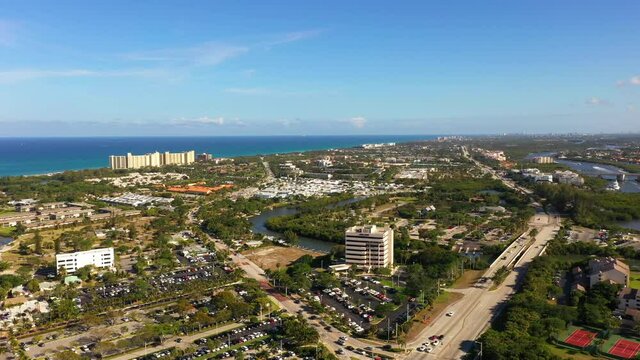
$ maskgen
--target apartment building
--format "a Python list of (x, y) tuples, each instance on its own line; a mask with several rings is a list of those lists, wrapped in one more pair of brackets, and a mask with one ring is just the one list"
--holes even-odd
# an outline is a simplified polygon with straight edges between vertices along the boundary
[(115, 259), (114, 254), (114, 248), (101, 248), (86, 251), (82, 251), (71, 253), (64, 253), (56, 254), (56, 269), (58, 273), (62, 267), (65, 269), (67, 273), (72, 273), (85, 266), (91, 265), (100, 268), (113, 268)]
[(393, 230), (386, 227), (380, 228), (375, 225), (365, 225), (363, 226), (355, 226), (347, 229), (345, 233), (346, 257), (346, 263), (355, 266), (369, 269), (374, 268), (391, 267), (393, 264)]
[(637, 289), (627, 287), (627, 288), (622, 289), (618, 295), (618, 309), (625, 311), (628, 309), (640, 310), (640, 291)]
[(622, 285), (625, 287), (629, 287), (629, 280), (630, 270), (628, 265), (621, 261), (611, 257), (604, 258), (600, 258), (589, 260), (589, 286), (592, 286), (600, 282), (609, 282)]
[(166, 165), (187, 165), (195, 162), (195, 151), (194, 150), (176, 153), (165, 152), (161, 153), (157, 152), (140, 155), (134, 155), (130, 153), (122, 156), (114, 155), (109, 156), (109, 162), (111, 169), (136, 169), (146, 167), (158, 167)]

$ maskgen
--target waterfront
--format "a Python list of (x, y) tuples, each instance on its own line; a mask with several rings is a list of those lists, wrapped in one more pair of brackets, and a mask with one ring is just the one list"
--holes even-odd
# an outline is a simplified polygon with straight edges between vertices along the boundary
[(194, 150), (198, 153), (206, 152), (218, 157), (250, 156), (254, 155), (353, 147), (367, 143), (392, 142), (402, 142), (433, 139), (438, 136), (424, 135), (355, 135), (351, 136), (227, 136), (205, 137), (89, 137), (67, 138), (0, 138), (0, 176), (44, 174), (69, 170), (90, 169), (108, 167), (108, 155), (123, 155), (127, 153), (142, 154), (157, 151), (168, 151), (175, 152), (189, 150)]
[(626, 222), (618, 223), (619, 226), (626, 228), (635, 230), (640, 231), (640, 220), (633, 220)]
[(0, 236), (0, 249), (1, 249), (5, 246), (10, 244), (14, 239), (12, 238)]
[[(604, 174), (599, 176), (605, 179), (612, 181), (616, 179), (611, 173), (622, 174), (627, 173), (622, 169), (615, 166), (593, 162), (582, 162), (573, 160), (559, 159), (555, 158), (556, 163), (566, 166), (581, 174), (589, 174), (592, 176), (595, 174)], [(640, 192), (640, 182), (635, 181), (635, 178), (627, 178), (626, 181), (620, 183), (620, 192), (629, 193), (635, 193)], [(531, 153), (524, 159), (531, 159), (535, 157), (540, 157), (545, 156), (554, 157), (558, 154), (555, 152), (542, 152), (538, 153)]]
[[(605, 174), (616, 173), (623, 174), (626, 172), (620, 168), (614, 166), (603, 164), (587, 162), (580, 162), (571, 160), (557, 159), (556, 161), (560, 164), (567, 166), (579, 173), (598, 174)], [(635, 193), (640, 192), (640, 183), (633, 178), (627, 178), (626, 181), (620, 183), (620, 191), (626, 193)], [(611, 175), (602, 175), (603, 178), (611, 181), (615, 180), (615, 176)]]
[[(249, 220), (252, 225), (252, 231), (255, 233), (259, 233), (270, 236), (281, 238), (282, 234), (268, 229), (265, 225), (270, 218), (274, 217), (297, 214), (300, 211), (294, 207), (280, 207), (264, 211), (256, 216), (249, 218)], [(332, 247), (340, 244), (306, 237), (299, 236), (299, 246), (312, 250), (323, 252), (329, 252)], [(328, 208), (336, 207), (360, 201), (363, 198), (351, 198), (353, 199), (344, 200), (328, 206)]]

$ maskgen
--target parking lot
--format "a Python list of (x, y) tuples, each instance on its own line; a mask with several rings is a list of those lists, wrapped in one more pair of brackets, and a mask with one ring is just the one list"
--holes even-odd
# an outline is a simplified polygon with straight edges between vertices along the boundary
[(399, 304), (382, 319), (375, 316), (375, 310), (379, 305), (393, 302), (391, 297), (398, 291), (394, 288), (382, 285), (381, 282), (371, 277), (355, 278), (341, 277), (341, 288), (329, 288), (316, 291), (314, 298), (327, 308), (336, 311), (340, 317), (345, 318), (350, 328), (356, 333), (363, 333), (371, 327), (371, 322), (377, 322), (379, 331), (390, 335), (395, 333), (396, 325), (404, 323), (424, 306), (418, 303), (414, 299)]
[[(159, 292), (166, 292), (174, 289), (179, 286), (192, 281), (200, 279), (212, 279), (221, 276), (222, 270), (215, 265), (209, 264), (210, 265), (194, 266), (185, 269), (175, 270), (171, 272), (157, 276), (151, 279), (148, 283)], [(95, 288), (95, 294), (103, 298), (113, 298), (127, 296), (132, 290), (131, 283), (123, 283), (101, 286)], [(91, 299), (87, 296), (82, 297), (83, 303)], [(84, 290), (84, 294), (88, 296), (88, 290)]]
[[(194, 341), (197, 349), (190, 354), (186, 354), (176, 358), (178, 360), (211, 359), (209, 358), (222, 359), (234, 357), (237, 353), (241, 352), (246, 353), (261, 347), (267, 345), (270, 335), (276, 331), (280, 323), (280, 317), (274, 317), (260, 322), (256, 324), (249, 325), (208, 337), (201, 338)], [(143, 360), (168, 359), (172, 349), (166, 349), (138, 358), (138, 360)], [(177, 339), (173, 341), (180, 343), (182, 339)]]

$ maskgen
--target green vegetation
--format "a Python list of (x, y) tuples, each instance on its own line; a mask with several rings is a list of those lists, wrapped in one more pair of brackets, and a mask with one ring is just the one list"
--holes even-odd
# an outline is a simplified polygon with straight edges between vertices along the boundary
[[(510, 300), (504, 313), (497, 323), (480, 338), (483, 343), (484, 358), (493, 359), (526, 359), (535, 354), (535, 359), (559, 359), (557, 351), (552, 351), (546, 342), (555, 342), (571, 323), (603, 330), (616, 330), (619, 326), (619, 320), (613, 316), (613, 310), (617, 308), (617, 295), (620, 289), (619, 285), (604, 283), (595, 284), (587, 292), (573, 291), (565, 293), (554, 279), (563, 274), (571, 280), (569, 271), (577, 266), (586, 268), (586, 255), (607, 256), (620, 256), (619, 251), (638, 257), (634, 250), (603, 248), (591, 243), (579, 242), (568, 244), (563, 240), (567, 231), (564, 227), (549, 245), (546, 255), (535, 259), (530, 265), (521, 290)], [(563, 254), (575, 254), (567, 257)]]
[(311, 288), (312, 283), (309, 275), (312, 271), (312, 267), (313, 257), (306, 255), (298, 259), (291, 265), (286, 268), (279, 268), (275, 270), (267, 271), (267, 273), (275, 285), (283, 290), (288, 289), (288, 291), (307, 290)]
[(640, 289), (640, 272), (634, 271), (633, 270), (630, 274), (630, 285), (629, 285), (631, 288)]
[(589, 227), (600, 227), (615, 226), (615, 223), (621, 221), (628, 221), (640, 218), (640, 193), (596, 192), (579, 189), (569, 185), (559, 184), (541, 184), (536, 187), (536, 193), (547, 199), (548, 203), (552, 205), (560, 211), (567, 212), (575, 223)]
[(220, 199), (208, 203), (200, 208), (198, 215), (199, 218), (204, 220), (202, 224), (202, 229), (216, 237), (223, 240), (242, 239), (251, 237), (250, 229), (251, 225), (247, 218), (263, 210), (269, 202), (257, 199), (238, 199), (236, 202), (229, 199)]
[(265, 224), (268, 229), (282, 233), (290, 231), (298, 235), (331, 242), (344, 243), (344, 233), (346, 228), (352, 226), (356, 225), (358, 213), (364, 209), (373, 207), (377, 204), (388, 202), (388, 196), (378, 196), (372, 197), (348, 204), (337, 206), (339, 202), (347, 200), (353, 196), (347, 194), (342, 195), (315, 199), (310, 199), (300, 206), (298, 214), (274, 217), (269, 219)]
[(459, 255), (438, 245), (428, 244), (426, 247), (410, 258), (406, 272), (408, 274), (406, 290), (408, 296), (419, 296), (430, 304), (439, 294), (438, 286), (454, 280), (461, 274), (461, 264), (463, 260)]
[(7, 177), (0, 178), (0, 190), (5, 192), (15, 199), (26, 198), (32, 198), (34, 194), (38, 194), (38, 198), (41, 202), (60, 201), (82, 201), (86, 196), (86, 194), (101, 195), (109, 193), (117, 189), (109, 184), (99, 183), (91, 183), (83, 180), (90, 178), (113, 176), (117, 174), (125, 174), (126, 172), (118, 171), (114, 171), (107, 169), (96, 169), (94, 170), (70, 171), (49, 176)]
[(0, 236), (6, 237), (10, 237), (13, 236), (15, 231), (15, 227), (0, 227)]
[(509, 275), (510, 271), (504, 266), (502, 266), (502, 267), (498, 269), (492, 278), (492, 280), (494, 284), (494, 286), (499, 286), (506, 278)]

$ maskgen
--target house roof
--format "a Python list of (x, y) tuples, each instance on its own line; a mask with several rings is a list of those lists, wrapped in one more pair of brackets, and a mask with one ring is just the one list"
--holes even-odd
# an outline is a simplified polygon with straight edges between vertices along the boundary
[(612, 257), (608, 257), (604, 258), (600, 258), (589, 260), (589, 267), (592, 274), (614, 270), (621, 272), (628, 275), (630, 274), (629, 266), (625, 263), (619, 260)]

